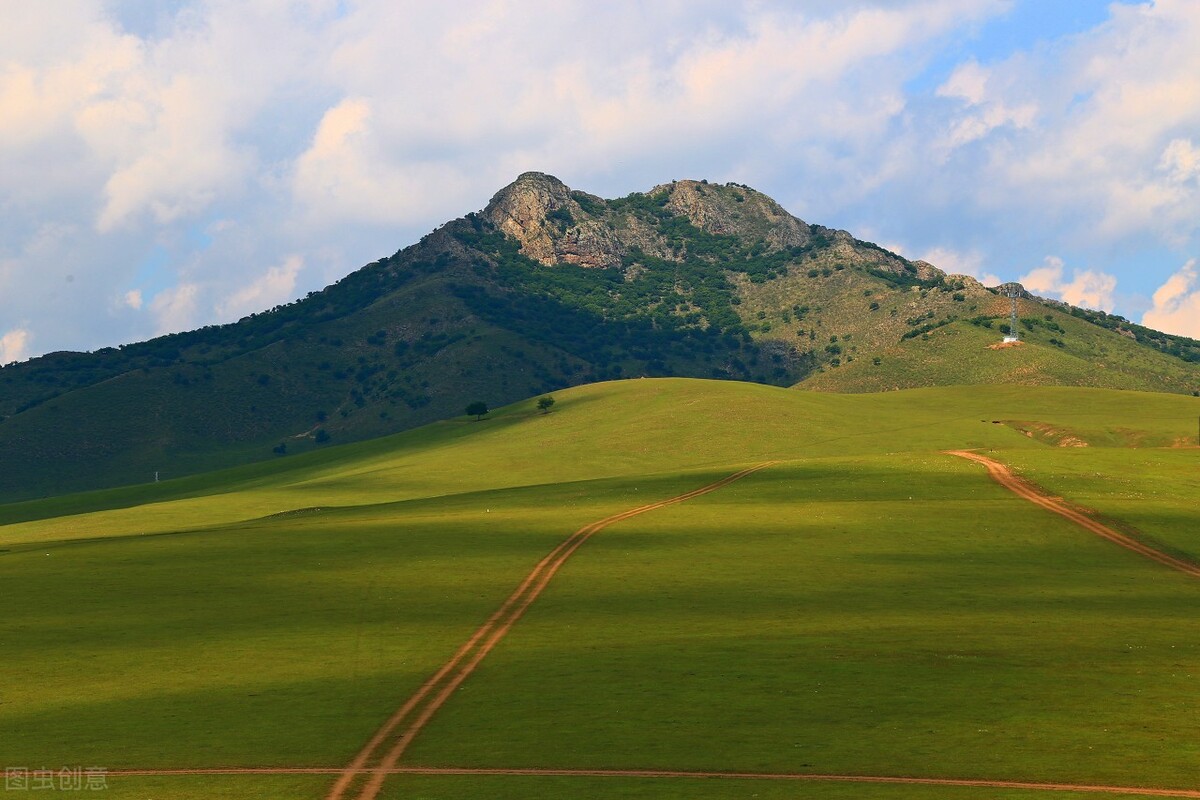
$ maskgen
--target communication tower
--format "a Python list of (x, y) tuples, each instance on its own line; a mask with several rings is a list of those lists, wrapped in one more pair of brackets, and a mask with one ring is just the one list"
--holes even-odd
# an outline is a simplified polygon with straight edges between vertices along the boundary
[(1008, 343), (1019, 342), (1018, 323), (1018, 299), (1026, 294), (1023, 286), (1019, 283), (1011, 282), (1003, 284), (999, 288), (1000, 292), (1011, 300), (1011, 310), (1009, 330), (1009, 334), (1004, 337), (1003, 342)]

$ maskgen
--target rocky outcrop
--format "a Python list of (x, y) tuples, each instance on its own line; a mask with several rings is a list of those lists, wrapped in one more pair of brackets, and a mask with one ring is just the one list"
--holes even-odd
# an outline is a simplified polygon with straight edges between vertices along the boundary
[[(600, 198), (570, 189), (558, 178), (539, 172), (526, 172), (496, 194), (483, 211), (483, 217), (497, 229), (520, 243), (523, 254), (547, 266), (565, 263), (597, 268), (621, 266), (630, 253), (638, 252), (669, 260), (681, 258), (683, 253), (644, 215), (619, 202), (608, 203)], [(880, 247), (856, 239), (847, 232), (808, 224), (790, 214), (770, 197), (741, 184), (711, 184), (704, 181), (680, 180), (654, 187), (646, 195), (671, 214), (686, 218), (694, 227), (712, 234), (738, 237), (747, 248), (762, 245), (765, 253), (795, 248), (820, 248), (822, 261), (901, 273), (914, 273), (923, 280), (938, 280), (943, 273), (928, 262), (910, 262)]]
[(483, 214), (498, 230), (520, 242), (525, 255), (547, 265), (557, 262), (553, 234), (555, 223), (550, 216), (564, 209), (570, 213), (570, 190), (559, 179), (537, 172), (528, 172), (521, 175), (511, 184), (503, 188), (491, 199)]
[(496, 194), (482, 213), (497, 229), (521, 243), (523, 254), (547, 266), (559, 263), (568, 263), (591, 267), (606, 267), (619, 265), (627, 247), (603, 216), (589, 213), (577, 198), (580, 194), (590, 208), (603, 208), (603, 201), (598, 198), (573, 192), (557, 178), (538, 172), (526, 172)]
[(911, 262), (912, 266), (916, 268), (918, 277), (924, 280), (938, 280), (945, 277), (945, 273), (931, 263), (921, 260)]
[[(982, 283), (972, 276), (963, 274), (952, 274), (945, 275), (948, 281), (961, 284), (968, 293), (975, 294), (987, 293), (987, 289)], [(928, 263), (919, 261), (914, 263), (918, 265)]]
[(666, 207), (675, 213), (685, 217), (696, 227), (707, 232), (720, 235), (737, 235), (750, 241), (763, 240), (774, 250), (806, 245), (811, 238), (809, 226), (787, 212), (772, 199), (750, 188), (733, 184), (718, 185), (692, 180), (682, 180), (656, 187), (651, 193), (667, 192), (669, 197)]
[[(519, 242), (525, 255), (545, 265), (568, 263), (591, 267), (618, 267), (628, 253), (635, 251), (670, 260), (679, 256), (661, 234), (637, 214), (612, 208), (603, 199), (572, 190), (556, 177), (537, 172), (524, 173), (494, 196), (482, 214), (497, 229)], [(713, 234), (738, 236), (748, 243), (763, 242), (770, 251), (808, 245), (812, 239), (812, 227), (789, 214), (772, 199), (752, 189), (734, 184), (719, 185), (686, 179), (659, 186), (646, 193), (653, 198), (666, 194), (664, 207), (673, 214), (687, 218), (696, 228)]]

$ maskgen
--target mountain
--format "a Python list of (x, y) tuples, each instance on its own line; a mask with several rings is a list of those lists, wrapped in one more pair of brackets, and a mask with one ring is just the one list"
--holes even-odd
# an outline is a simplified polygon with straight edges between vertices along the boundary
[(390, 433), (456, 414), (475, 399), (496, 405), (582, 383), (635, 376), (717, 377), (828, 391), (873, 391), (914, 386), (985, 383), (1081, 385), (1186, 393), (1200, 389), (1200, 342), (1147, 329), (1115, 317), (1025, 295), (1019, 300), (1022, 346), (992, 349), (1007, 326), (1009, 300), (966, 276), (948, 276), (930, 263), (911, 261), (847, 233), (802, 222), (762, 193), (742, 185), (680, 180), (612, 201), (577, 191), (542, 173), (526, 173), (496, 194), (484, 210), (445, 224), (416, 243), (296, 302), (226, 324), (91, 353), (63, 352), (0, 368), (0, 462), (21, 466), (0, 472), (0, 500), (171, 477)]

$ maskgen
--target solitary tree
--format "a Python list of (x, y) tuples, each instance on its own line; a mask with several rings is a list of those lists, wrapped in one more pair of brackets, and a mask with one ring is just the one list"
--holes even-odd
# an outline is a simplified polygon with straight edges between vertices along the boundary
[(481, 401), (475, 401), (468, 405), (465, 410), (465, 414), (475, 416), (477, 421), (488, 414), (489, 410), (487, 404)]
[(550, 407), (554, 405), (555, 399), (551, 396), (544, 396), (537, 401), (537, 408), (543, 413), (548, 413)]

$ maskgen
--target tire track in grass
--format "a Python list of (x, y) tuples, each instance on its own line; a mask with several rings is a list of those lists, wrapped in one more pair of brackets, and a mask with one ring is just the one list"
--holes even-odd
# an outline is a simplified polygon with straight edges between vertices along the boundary
[(1200, 578), (1200, 566), (1175, 557), (1119, 532), (1091, 517), (1085, 511), (1051, 495), (1039, 486), (1014, 474), (1007, 465), (972, 451), (944, 451), (948, 454), (976, 462), (985, 466), (991, 478), (1020, 497), (1069, 520), (1089, 531), (1125, 548), (1168, 567), (1196, 578)]
[[(496, 776), (679, 779), (712, 779), (918, 785), (1004, 789), (1200, 799), (1200, 790), (1061, 783), (1034, 781), (923, 777), (854, 775), (809, 773), (782, 773), (632, 769), (481, 768), (431, 767), (410, 766), (387, 769), (367, 768), (361, 774), (437, 776)], [(123, 769), (109, 770), (105, 773), (107, 777), (302, 775), (331, 775), (343, 773), (342, 769), (329, 767), (235, 767), (231, 768), (161, 769)]]
[[(778, 462), (770, 461), (739, 471), (707, 485), (674, 497), (621, 512), (584, 526), (560, 544), (539, 562), (501, 606), (382, 726), (341, 773), (327, 796), (327, 800), (345, 800), (362, 774), (370, 777), (357, 796), (358, 800), (374, 800), (388, 775), (409, 745), (438, 710), (520, 618), (541, 593), (562, 565), (592, 535), (615, 523), (709, 493)], [(379, 760), (375, 769), (367, 768), (373, 760)], [(398, 739), (392, 736), (404, 725)]]

